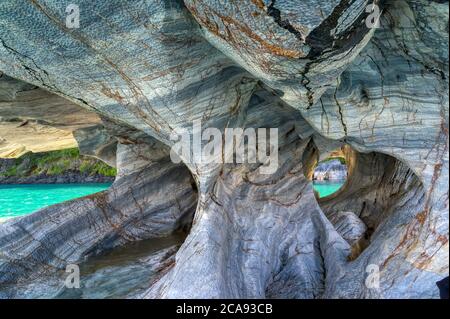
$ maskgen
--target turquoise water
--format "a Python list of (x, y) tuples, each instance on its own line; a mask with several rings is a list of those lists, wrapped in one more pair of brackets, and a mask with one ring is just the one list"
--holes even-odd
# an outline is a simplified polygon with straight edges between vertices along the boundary
[(319, 197), (321, 198), (332, 194), (339, 190), (345, 182), (346, 181), (335, 182), (334, 180), (333, 182), (327, 181), (313, 181), (313, 186), (315, 190), (319, 193)]
[(84, 196), (104, 190), (108, 188), (111, 184), (29, 184), (23, 185), (0, 185), (0, 219), (19, 216), (31, 213), (41, 208), (68, 200)]
[[(94, 193), (102, 191), (110, 187), (109, 183), (105, 184), (37, 184), (15, 185), (0, 185), (0, 219), (19, 216), (31, 213), (41, 208), (68, 200), (88, 195)], [(325, 197), (337, 191), (345, 182), (314, 181), (313, 184), (315, 190), (319, 193), (319, 197)]]

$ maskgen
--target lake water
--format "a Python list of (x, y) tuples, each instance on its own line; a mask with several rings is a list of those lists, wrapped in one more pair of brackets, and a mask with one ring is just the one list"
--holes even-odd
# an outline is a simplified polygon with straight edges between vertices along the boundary
[(25, 184), (23, 185), (0, 185), (0, 221), (6, 218), (15, 217), (31, 213), (41, 208), (75, 198), (81, 197), (107, 189), (112, 184)]
[[(72, 199), (85, 196), (94, 193), (102, 191), (110, 187), (109, 183), (105, 184), (36, 184), (14, 185), (0, 185), (0, 220), (7, 218), (15, 217), (31, 213), (41, 208)], [(320, 197), (325, 197), (337, 191), (344, 183), (344, 181), (335, 182), (327, 181), (313, 181), (313, 188), (320, 193)]]
[(155, 238), (133, 242), (124, 245), (105, 252), (100, 255), (90, 257), (86, 262), (80, 264), (80, 289), (70, 289), (64, 288), (58, 292), (56, 298), (61, 299), (77, 299), (136, 298), (136, 294), (141, 293), (148, 289), (149, 283), (157, 278), (159, 265), (152, 258), (163, 250), (172, 247), (181, 245), (184, 241), (186, 237), (185, 233), (178, 232), (169, 236), (160, 238)]
[(332, 194), (339, 190), (345, 182), (346, 181), (313, 181), (313, 186), (315, 190), (319, 193), (319, 197), (321, 198)]

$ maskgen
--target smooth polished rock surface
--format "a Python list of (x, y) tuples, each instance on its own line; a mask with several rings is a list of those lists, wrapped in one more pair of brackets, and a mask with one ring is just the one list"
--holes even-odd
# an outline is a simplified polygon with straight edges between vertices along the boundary
[(353, 212), (348, 212), (340, 211), (333, 214), (328, 215), (330, 222), (335, 226), (336, 230), (351, 246), (363, 238), (367, 230), (367, 227), (361, 219)]

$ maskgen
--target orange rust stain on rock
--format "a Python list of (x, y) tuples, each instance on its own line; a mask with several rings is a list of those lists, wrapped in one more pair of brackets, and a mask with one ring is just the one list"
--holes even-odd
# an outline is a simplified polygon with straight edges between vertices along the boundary
[(124, 97), (120, 95), (118, 91), (112, 91), (111, 89), (104, 87), (101, 91), (104, 95), (115, 100), (120, 103), (122, 103), (124, 99)]
[(423, 212), (418, 213), (415, 218), (417, 219), (419, 223), (423, 225), (426, 219), (427, 215), (426, 211), (421, 211)]
[[(419, 239), (418, 235), (424, 224), (429, 212), (426, 208), (425, 210), (416, 215), (415, 219), (413, 221), (408, 227), (405, 233), (400, 242), (390, 255), (387, 257), (381, 267), (384, 268), (389, 262), (392, 258), (400, 254), (402, 251), (407, 254), (417, 247), (419, 243)], [(434, 252), (431, 256), (424, 252), (419, 255), (412, 264), (415, 268), (423, 270), (427, 268), (433, 261), (433, 257), (439, 250), (442, 247), (448, 243), (448, 239), (445, 235), (440, 235), (436, 237), (436, 244), (432, 246), (439, 246)]]
[(224, 22), (230, 25), (234, 25), (238, 30), (246, 34), (250, 38), (258, 43), (263, 47), (270, 52), (274, 53), (275, 55), (282, 56), (290, 58), (297, 58), (301, 57), (300, 52), (293, 50), (283, 48), (279, 46), (274, 45), (267, 42), (258, 35), (251, 30), (246, 24), (242, 24), (235, 20), (230, 17), (217, 15)]
[(199, 23), (217, 36), (231, 43), (235, 42), (230, 32), (221, 32), (217, 24), (206, 16), (207, 14), (214, 15), (221, 20), (225, 27), (233, 26), (234, 28), (243, 33), (255, 42), (256, 42), (264, 49), (275, 55), (291, 58), (299, 58), (303, 56), (301, 52), (294, 50), (288, 49), (269, 43), (251, 30), (249, 26), (243, 24), (228, 16), (221, 15), (213, 9), (205, 10), (204, 14), (199, 14), (195, 7), (191, 6), (187, 6), (189, 10)]
[[(385, 268), (388, 263), (389, 263), (391, 259), (400, 254), (402, 250), (406, 252), (411, 250), (416, 246), (418, 242), (418, 238), (417, 236), (420, 229), (423, 225), (420, 221), (423, 217), (423, 222), (426, 218), (427, 213), (426, 210), (416, 215), (416, 219), (415, 219), (409, 224), (402, 238), (397, 246), (385, 260), (381, 266), (381, 268)], [(423, 213), (424, 215), (418, 218), (417, 216)]]
[[(441, 248), (447, 244), (448, 240), (446, 237), (441, 235), (441, 236), (437, 237), (436, 240), (435, 245), (434, 243), (433, 247), (437, 247), (431, 255), (428, 254), (424, 252), (421, 253), (418, 258), (414, 261), (413, 265), (417, 268), (423, 270), (427, 269), (430, 264), (434, 261), (434, 256), (438, 253)], [(441, 245), (437, 244), (440, 243)]]
[(443, 235), (439, 235), (437, 238), (437, 242), (438, 241), (443, 245), (447, 244), (448, 243), (448, 239), (447, 237)]
[(262, 0), (251, 0), (257, 7), (261, 9), (265, 9), (265, 6)]
[(419, 257), (417, 261), (413, 263), (414, 267), (418, 269), (422, 270), (426, 269), (429, 264), (430, 264), (432, 260), (433, 259), (424, 252), (422, 252)]

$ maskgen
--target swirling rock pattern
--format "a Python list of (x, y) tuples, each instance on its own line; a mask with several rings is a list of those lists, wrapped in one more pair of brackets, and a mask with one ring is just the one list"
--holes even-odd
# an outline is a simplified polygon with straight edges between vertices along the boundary
[[(408, 0), (371, 2), (364, 0), (333, 1), (253, 0), (223, 1), (159, 0), (98, 2), (78, 1), (82, 11), (79, 30), (65, 26), (65, 10), (58, 1), (18, 1), (0, 3), (0, 70), (7, 75), (42, 88), (100, 115), (104, 126), (76, 134), (86, 153), (106, 160), (119, 168), (119, 177), (108, 193), (50, 207), (30, 216), (0, 226), (0, 282), (3, 295), (12, 296), (25, 290), (32, 277), (51, 276), (50, 268), (59, 269), (68, 261), (75, 262), (128, 241), (161, 236), (191, 222), (190, 212), (197, 205), (192, 227), (170, 266), (139, 296), (153, 298), (183, 297), (370, 298), (423, 298), (440, 296), (435, 282), (448, 275), (448, 2)], [(192, 121), (200, 119), (205, 127), (276, 127), (279, 131), (279, 169), (270, 176), (259, 175), (253, 164), (194, 164), (181, 157), (185, 164), (173, 164), (168, 157), (171, 134), (183, 129), (192, 131)], [(315, 163), (327, 153), (342, 145), (346, 150), (350, 182), (325, 202), (316, 202), (310, 180)], [(379, 28), (367, 27), (367, 5), (377, 4), (381, 13)], [(375, 287), (366, 284), (367, 266), (377, 266), (381, 282)], [(345, 239), (342, 225), (358, 224), (359, 234)], [(333, 218), (339, 211), (355, 213), (350, 219)], [(164, 220), (163, 226), (151, 220)]]

